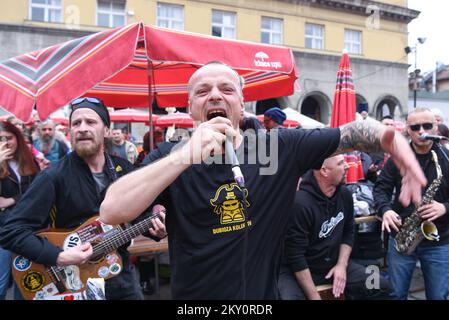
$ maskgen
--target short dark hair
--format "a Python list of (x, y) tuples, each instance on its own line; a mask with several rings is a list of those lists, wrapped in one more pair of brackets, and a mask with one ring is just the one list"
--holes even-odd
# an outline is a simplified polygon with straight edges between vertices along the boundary
[(442, 124), (438, 124), (438, 129), (437, 129), (439, 134), (446, 137), (449, 137), (449, 129), (446, 125)]
[(383, 121), (385, 119), (389, 119), (394, 120), (392, 116), (390, 115), (386, 115), (382, 117), (380, 121)]

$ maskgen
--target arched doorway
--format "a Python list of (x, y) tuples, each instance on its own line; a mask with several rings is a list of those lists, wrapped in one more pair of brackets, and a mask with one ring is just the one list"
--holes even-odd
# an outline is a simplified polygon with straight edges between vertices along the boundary
[[(356, 109), (357, 111), (357, 106), (362, 103), (366, 103), (368, 102), (362, 95), (358, 94), (356, 94)], [(368, 112), (370, 111), (369, 106), (368, 104)]]
[(256, 106), (256, 114), (264, 114), (266, 110), (267, 110), (273, 107), (279, 107), (279, 103), (276, 98), (273, 98), (269, 99), (257, 101)]
[(399, 101), (396, 97), (390, 95), (386, 95), (378, 99), (375, 104), (376, 118), (376, 119), (380, 120), (383, 116), (389, 115), (396, 119), (402, 117), (403, 115), (403, 109)]
[(297, 109), (303, 114), (311, 118), (323, 123), (329, 123), (331, 103), (328, 97), (324, 93), (320, 92), (311, 92), (305, 96), (301, 103), (300, 100), (300, 108)]

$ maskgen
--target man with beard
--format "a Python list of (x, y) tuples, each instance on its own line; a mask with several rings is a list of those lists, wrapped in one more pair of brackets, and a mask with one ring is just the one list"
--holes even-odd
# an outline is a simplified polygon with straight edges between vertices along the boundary
[[(104, 136), (108, 133), (110, 124), (109, 114), (102, 101), (96, 98), (81, 98), (73, 101), (70, 119), (71, 138), (74, 151), (45, 171), (41, 172), (8, 217), (0, 233), (0, 245), (37, 263), (50, 266), (60, 266), (79, 265), (87, 262), (93, 253), (91, 243), (85, 243), (68, 249), (64, 251), (44, 238), (33, 233), (46, 227), (70, 229), (76, 228), (89, 218), (99, 212), (99, 208), (109, 184), (133, 169), (132, 165), (124, 159), (108, 155), (104, 151)], [(129, 261), (129, 255), (125, 248), (121, 246), (118, 250), (123, 259), (123, 269), (119, 275), (106, 281), (106, 299), (143, 299), (132, 265)], [(166, 235), (164, 224), (158, 219), (153, 220), (154, 229), (149, 230), (150, 236), (161, 238)], [(161, 213), (162, 221), (165, 214)]]
[(285, 300), (321, 300), (316, 285), (333, 284), (333, 294), (337, 299), (345, 291), (346, 298), (359, 299), (388, 299), (389, 289), (388, 281), (377, 274), (379, 281), (378, 285), (369, 286), (372, 272), (366, 273), (366, 267), (349, 260), (353, 243), (354, 233), (353, 202), (351, 193), (344, 185), (348, 168), (343, 155), (338, 155), (326, 159), (320, 169), (307, 172), (302, 178), (299, 190), (296, 194), (293, 211), (285, 241), (285, 253), (278, 284), (281, 298)]
[[(423, 195), (427, 193), (428, 202), (419, 206), (405, 206), (399, 202), (395, 195), (392, 200), (392, 194), (398, 194), (403, 187), (400, 183), (400, 170), (391, 159), (387, 161), (374, 187), (374, 195), (375, 205), (379, 215), (382, 216), (382, 231), (386, 230), (390, 235), (388, 239), (387, 262), (389, 278), (391, 285), (394, 289), (393, 298), (403, 300), (407, 299), (413, 275), (418, 260), (424, 277), (426, 300), (447, 300), (449, 296), (449, 171), (448, 153), (436, 143), (431, 140), (421, 139), (422, 134), (434, 135), (437, 131), (435, 117), (432, 111), (426, 108), (416, 108), (409, 113), (406, 120), (407, 126), (407, 133), (411, 140), (410, 144), (416, 158), (421, 166), (429, 185), (424, 189), (428, 190), (437, 177), (437, 164), (431, 155), (435, 154), (443, 175), (440, 185), (432, 187), (434, 193), (427, 191), (423, 191)], [(433, 222), (438, 230), (439, 242), (424, 238), (409, 255), (399, 252), (396, 246), (396, 236), (408, 217), (414, 213), (415, 209), (423, 221)], [(409, 229), (408, 234), (415, 232)]]
[(52, 165), (57, 161), (62, 158), (68, 153), (69, 149), (67, 145), (63, 142), (55, 138), (55, 123), (51, 120), (46, 120), (39, 123), (38, 128), (38, 134), (39, 138), (35, 140), (34, 145), (36, 149), (42, 152), (46, 159), (50, 161)]
[(112, 140), (110, 154), (126, 159), (133, 164), (134, 164), (138, 156), (138, 152), (136, 146), (131, 142), (127, 140), (124, 133), (122, 128), (113, 128), (112, 131)]

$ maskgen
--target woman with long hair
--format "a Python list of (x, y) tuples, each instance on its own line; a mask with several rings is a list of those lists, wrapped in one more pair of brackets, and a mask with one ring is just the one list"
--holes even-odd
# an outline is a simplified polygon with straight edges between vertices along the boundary
[[(0, 229), (7, 215), (18, 201), (21, 196), (27, 189), (40, 169), (34, 161), (32, 153), (27, 145), (21, 132), (17, 127), (8, 122), (1, 121), (0, 124)], [(4, 300), (7, 291), (11, 273), (11, 252), (0, 248), (0, 300)]]

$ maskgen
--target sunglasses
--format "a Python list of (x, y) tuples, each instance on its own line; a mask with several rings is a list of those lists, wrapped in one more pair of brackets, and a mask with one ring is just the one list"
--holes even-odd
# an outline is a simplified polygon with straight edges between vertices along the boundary
[(97, 98), (91, 97), (83, 97), (75, 99), (70, 103), (72, 107), (77, 105), (85, 101), (91, 102), (91, 103), (99, 105), (102, 105), (102, 101)]
[(425, 130), (431, 130), (433, 127), (433, 123), (423, 123), (421, 124), (417, 124), (409, 125), (409, 128), (413, 131), (419, 131), (421, 127)]

